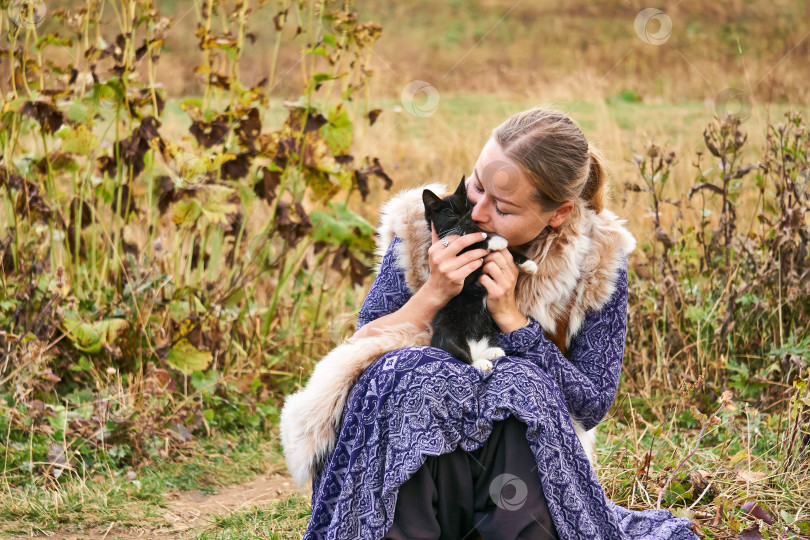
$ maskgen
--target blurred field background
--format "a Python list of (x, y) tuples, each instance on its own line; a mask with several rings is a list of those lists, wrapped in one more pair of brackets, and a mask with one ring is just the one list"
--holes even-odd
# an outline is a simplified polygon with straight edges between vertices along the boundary
[[(598, 433), (599, 474), (610, 498), (639, 510), (661, 505), (696, 520), (701, 537), (791, 538), (810, 534), (810, 457), (808, 196), (810, 5), (805, 2), (731, 2), (713, 5), (687, 0), (654, 6), (630, 2), (461, 1), (369, 2), (33, 2), (34, 17), (20, 23), (20, 1), (3, 4), (0, 90), (3, 100), (0, 229), (3, 292), (0, 296), (0, 453), (3, 457), (0, 534), (142, 534), (203, 538), (301, 537), (309, 502), (285, 489), (272, 504), (227, 511), (190, 530), (169, 517), (172, 492), (195, 490), (213, 497), (227, 485), (285, 473), (277, 439), (278, 412), (285, 394), (297, 390), (320, 357), (352, 332), (357, 310), (371, 282), (373, 231), (379, 205), (397, 190), (439, 180), (453, 186), (472, 166), (492, 129), (511, 114), (539, 104), (567, 111), (613, 164), (610, 208), (625, 219), (640, 245), (631, 258), (631, 296), (625, 371), (616, 404)], [(634, 29), (638, 14), (651, 6), (666, 15)], [(135, 50), (149, 41), (160, 54)], [(128, 28), (124, 12), (142, 22)]]

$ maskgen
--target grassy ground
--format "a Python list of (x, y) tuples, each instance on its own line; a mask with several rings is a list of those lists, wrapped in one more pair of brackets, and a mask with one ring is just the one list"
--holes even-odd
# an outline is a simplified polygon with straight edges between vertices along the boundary
[(173, 494), (188, 492), (198, 497), (216, 497), (225, 486), (244, 484), (262, 475), (270, 475), (284, 471), (283, 461), (276, 440), (261, 437), (256, 434), (248, 434), (242, 439), (221, 439), (198, 441), (188, 447), (185, 454), (170, 462), (157, 462), (143, 466), (135, 470), (77, 471), (57, 486), (46, 486), (36, 480), (15, 488), (3, 482), (0, 500), (0, 534), (49, 534), (55, 531), (66, 534), (85, 532), (89, 534), (107, 530), (113, 523), (117, 530), (135, 528), (151, 530), (171, 530), (178, 525), (167, 513), (174, 501)]
[[(662, 489), (675, 467), (697, 446), (699, 450), (683, 464), (664, 490), (661, 506), (696, 521), (702, 538), (733, 538), (744, 529), (759, 526), (765, 538), (792, 538), (810, 530), (810, 482), (798, 464), (787, 465), (776, 442), (788, 419), (747, 408), (733, 408), (722, 411), (698, 443), (700, 422), (689, 412), (687, 403), (679, 404), (662, 423), (643, 410), (643, 402), (632, 407), (623, 387), (615, 406), (599, 430), (597, 472), (610, 499), (634, 509), (655, 508)], [(175, 490), (191, 490), (214, 502), (229, 484), (246, 482), (282, 466), (277, 444), (272, 440), (248, 439), (236, 443), (223, 440), (201, 442), (191, 449), (187, 461), (143, 467), (129, 480), (125, 474), (68, 482), (56, 489), (5, 489), (0, 508), (0, 534), (12, 536), (20, 534), (49, 534), (73, 539), (77, 533), (93, 539), (110, 530), (109, 538), (129, 538), (135, 534), (194, 539), (300, 538), (310, 514), (309, 496), (299, 493), (280, 494), (277, 500), (254, 505), (246, 503), (234, 510), (223, 505), (221, 512), (213, 512), (191, 530), (177, 531), (169, 517)], [(753, 501), (775, 519), (775, 524), (760, 523), (741, 509), (744, 502)]]

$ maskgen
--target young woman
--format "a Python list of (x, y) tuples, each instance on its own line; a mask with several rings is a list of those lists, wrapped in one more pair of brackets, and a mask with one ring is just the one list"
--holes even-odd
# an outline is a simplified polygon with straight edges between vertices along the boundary
[(498, 341), (508, 355), (495, 360), (493, 370), (483, 373), (438, 349), (424, 346), (399, 348), (377, 358), (351, 388), (343, 408), (334, 448), (320, 460), (313, 482), (312, 518), (304, 538), (350, 539), (580, 538), (694, 539), (689, 520), (673, 518), (668, 511), (632, 512), (607, 501), (571, 418), (590, 431), (600, 422), (615, 399), (624, 351), (627, 309), (626, 255), (636, 242), (613, 213), (603, 208), (604, 167), (578, 127), (563, 113), (537, 108), (516, 114), (493, 131), (467, 181), (467, 195), (474, 205), (472, 216), (483, 233), (499, 235), (538, 264), (536, 275), (520, 274), (508, 250), (459, 252), (482, 239), (480, 233), (438, 239), (426, 226), (420, 188), (401, 193), (386, 204), (381, 213), (379, 272), (360, 311), (356, 339), (378, 336), (404, 322), (429, 327), (436, 312), (461, 290), (465, 276), (483, 265), (480, 282), (488, 291), (486, 306), (501, 331)]

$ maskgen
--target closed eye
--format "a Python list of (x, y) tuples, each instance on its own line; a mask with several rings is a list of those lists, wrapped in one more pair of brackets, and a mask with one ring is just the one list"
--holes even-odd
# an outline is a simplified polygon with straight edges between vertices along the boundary
[[(484, 189), (476, 182), (472, 185), (476, 192), (480, 193), (484, 193)], [(498, 208), (496, 203), (495, 207), (496, 213), (501, 216), (507, 216), (510, 214), (500, 211)]]

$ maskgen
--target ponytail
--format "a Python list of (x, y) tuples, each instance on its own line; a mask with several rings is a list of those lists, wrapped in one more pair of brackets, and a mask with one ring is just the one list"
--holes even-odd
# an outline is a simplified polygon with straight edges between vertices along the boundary
[(608, 163), (599, 150), (588, 143), (582, 131), (569, 116), (561, 112), (538, 107), (512, 115), (493, 131), (493, 137), (508, 158), (512, 160), (529, 179), (535, 189), (534, 199), (543, 211), (553, 210), (568, 201), (575, 201), (588, 207), (598, 214), (605, 208)]
[(607, 172), (605, 159), (599, 150), (592, 146), (589, 146), (590, 161), (588, 178), (581, 194), (582, 198), (593, 211), (598, 214), (603, 210), (604, 206), (605, 187)]

